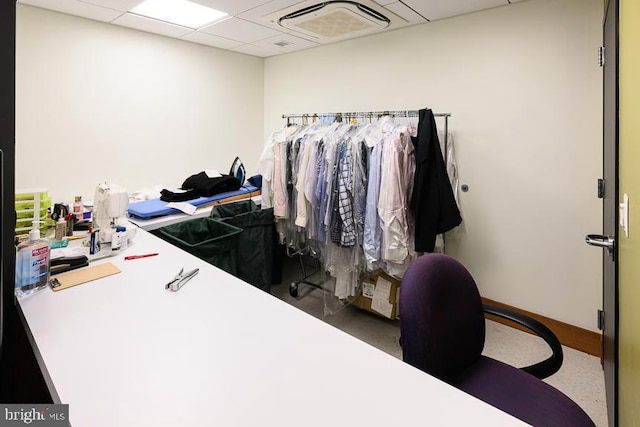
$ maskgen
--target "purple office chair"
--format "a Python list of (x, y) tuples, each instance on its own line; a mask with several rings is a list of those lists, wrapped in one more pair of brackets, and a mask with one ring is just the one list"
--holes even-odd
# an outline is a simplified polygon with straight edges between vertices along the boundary
[[(400, 289), (400, 311), (401, 343), (404, 361), (534, 426), (594, 426), (593, 422), (583, 410), (568, 397), (542, 380), (558, 371), (563, 360), (562, 348), (556, 336), (544, 325), (529, 317), (498, 307), (483, 305), (475, 282), (464, 266), (450, 256), (439, 254), (425, 254), (412, 263), (405, 274)], [(508, 319), (529, 329), (544, 339), (552, 349), (553, 354), (547, 359), (534, 365), (520, 369), (482, 355), (485, 337), (485, 312)]]

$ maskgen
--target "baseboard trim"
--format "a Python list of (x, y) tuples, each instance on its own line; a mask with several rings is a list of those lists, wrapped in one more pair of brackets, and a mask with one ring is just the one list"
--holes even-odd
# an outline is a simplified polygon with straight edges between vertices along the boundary
[[(602, 337), (600, 333), (588, 330), (543, 316), (486, 298), (482, 298), (483, 303), (503, 307), (529, 316), (539, 321), (552, 330), (562, 344), (597, 357), (602, 358)], [(490, 315), (484, 316), (490, 320), (523, 330), (529, 332), (524, 328), (512, 323), (507, 320)]]

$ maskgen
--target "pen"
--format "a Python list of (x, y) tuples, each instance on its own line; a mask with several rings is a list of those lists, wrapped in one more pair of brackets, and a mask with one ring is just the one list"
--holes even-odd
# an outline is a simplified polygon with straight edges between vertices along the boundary
[(148, 257), (156, 256), (159, 254), (157, 253), (150, 253), (148, 254), (132, 255), (124, 257), (124, 260), (131, 260)]
[(89, 236), (87, 235), (73, 235), (71, 236), (67, 236), (63, 237), (63, 239), (70, 240), (74, 240), (87, 238)]

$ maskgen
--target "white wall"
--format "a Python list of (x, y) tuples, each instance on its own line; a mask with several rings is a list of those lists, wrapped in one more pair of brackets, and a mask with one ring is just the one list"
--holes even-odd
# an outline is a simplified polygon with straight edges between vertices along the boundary
[(132, 191), (153, 185), (178, 186), (190, 175), (207, 168), (216, 168), (226, 173), (236, 155), (245, 161), (249, 170), (253, 170), (263, 135), (263, 59), (230, 52), (18, 4), (17, 17), (16, 148), (16, 187), (48, 187), (56, 201), (72, 201), (74, 195), (82, 195), (84, 200), (93, 200), (96, 185), (104, 180), (116, 183)]
[(596, 197), (596, 181), (601, 175), (602, 97), (601, 71), (596, 62), (596, 49), (601, 43), (602, 0), (530, 0), (521, 3), (328, 46), (266, 59), (265, 64), (265, 134), (283, 125), (282, 113), (415, 109), (427, 106), (436, 111), (453, 113), (450, 125), (455, 138), (461, 184), (469, 184), (470, 192), (460, 194), (467, 234), (457, 240), (448, 239), (448, 252), (462, 261), (472, 272), (483, 296), (596, 331), (596, 310), (601, 307), (601, 251), (584, 244), (584, 234), (601, 231), (601, 202)]
[(16, 187), (47, 186), (56, 199), (70, 201), (77, 193), (90, 200), (99, 181), (113, 181), (132, 191), (155, 184), (178, 185), (190, 174), (212, 166), (225, 170), (237, 154), (253, 172), (266, 135), (282, 125), (281, 113), (429, 108), (452, 113), (451, 129), (455, 136), (461, 183), (470, 185), (470, 192), (460, 194), (467, 233), (457, 240), (448, 239), (448, 252), (462, 261), (477, 279), (482, 295), (595, 331), (595, 311), (601, 307), (601, 251), (584, 245), (584, 235), (601, 230), (601, 202), (595, 197), (596, 179), (601, 176), (601, 71), (596, 64), (596, 49), (601, 43), (602, 2), (598, 0), (530, 0), (504, 7), (273, 58), (255, 58), (18, 4), (17, 49), (17, 76)]

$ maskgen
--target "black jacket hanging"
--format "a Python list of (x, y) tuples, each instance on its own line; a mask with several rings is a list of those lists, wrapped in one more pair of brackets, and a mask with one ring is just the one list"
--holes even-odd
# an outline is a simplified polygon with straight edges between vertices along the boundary
[(430, 109), (421, 109), (419, 113), (418, 133), (416, 137), (412, 137), (415, 151), (416, 165), (412, 198), (410, 206), (415, 218), (415, 252), (433, 252), (435, 244), (436, 235), (450, 230), (459, 225), (462, 220), (447, 173), (440, 145), (434, 116)]

